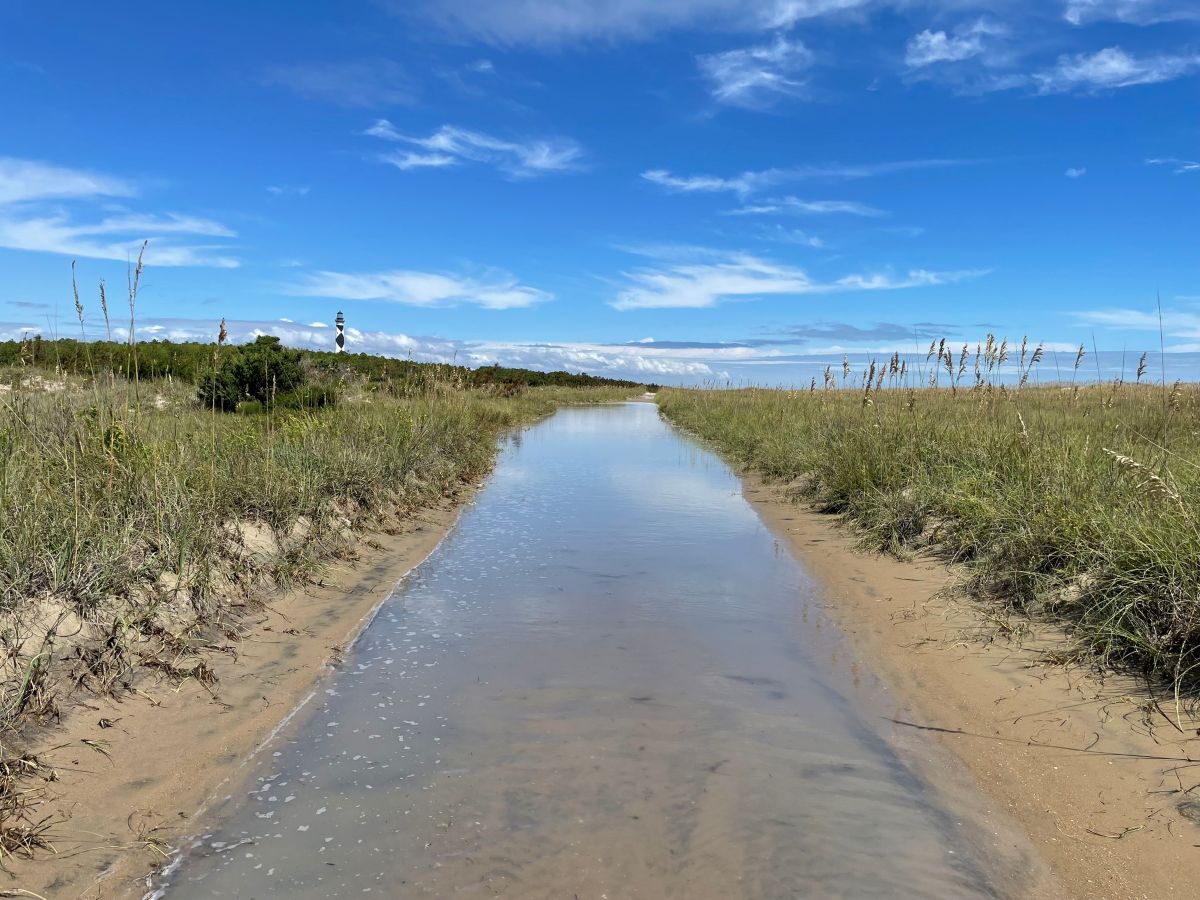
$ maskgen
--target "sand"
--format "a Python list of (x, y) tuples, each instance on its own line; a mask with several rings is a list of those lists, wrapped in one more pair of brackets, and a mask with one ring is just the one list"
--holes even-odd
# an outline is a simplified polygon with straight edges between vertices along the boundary
[(965, 765), (983, 792), (1021, 825), (1058, 881), (1073, 897), (1117, 900), (1196, 896), (1200, 877), (1200, 828), (1175, 808), (1189, 798), (1180, 791), (1200, 783), (1200, 763), (1187, 769), (1187, 754), (1200, 759), (1196, 725), (1184, 710), (1177, 728), (1173, 697), (1153, 697), (1146, 685), (1113, 675), (1103, 680), (1088, 672), (1046, 661), (1046, 653), (1068, 648), (1065, 636), (1042, 628), (1019, 642), (997, 633), (999, 622), (954, 592), (957, 574), (933, 559), (905, 561), (857, 550), (854, 537), (834, 517), (813, 512), (788, 500), (780, 490), (749, 474), (743, 478), (744, 494), (823, 586), (823, 608), (845, 633), (860, 664), (870, 665), (894, 693), (898, 708), (895, 740), (915, 728), (948, 730), (934, 734)]
[[(404, 574), (426, 557), (452, 526), (462, 505), (448, 500), (440, 507), (416, 515), (398, 535), (371, 534), (372, 547), (360, 544), (361, 560), (331, 565), (320, 584), (272, 597), (248, 636), (237, 645), (238, 659), (220, 655), (208, 661), (220, 680), (211, 692), (192, 680), (177, 688), (167, 681), (142, 680), (139, 692), (118, 702), (79, 694), (63, 704), (63, 724), (44, 735), (42, 759), (55, 767), (60, 780), (49, 786), (56, 799), (40, 811), (65, 819), (52, 830), (58, 855), (12, 862), (13, 876), (0, 875), (0, 895), (82, 898), (142, 897), (151, 868), (167, 862), (163, 851), (194, 831), (207, 801), (238, 781), (248, 757), (297, 710)], [(96, 740), (104, 752), (83, 743)], [(114, 724), (101, 728), (102, 718)]]

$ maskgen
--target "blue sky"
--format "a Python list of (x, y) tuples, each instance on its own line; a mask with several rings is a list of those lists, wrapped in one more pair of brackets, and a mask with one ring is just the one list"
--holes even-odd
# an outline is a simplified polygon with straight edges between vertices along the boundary
[(1160, 294), (1167, 347), (1200, 351), (1200, 103), (1200, 2), (1184, 0), (371, 0), (359, 2), (151, 3), (46, 5), (13, 0), (0, 5), (0, 336), (79, 332), (70, 292), (70, 260), (76, 259), (89, 335), (104, 332), (94, 292), (101, 278), (122, 304), (128, 255), (149, 239), (138, 336), (211, 339), (222, 316), (236, 339), (274, 332), (293, 345), (331, 346), (333, 314), (345, 310), (351, 348), (422, 358), (506, 363), (675, 380), (807, 381), (810, 358), (924, 349), (934, 336), (975, 343), (989, 331), (1058, 348), (1158, 349)]

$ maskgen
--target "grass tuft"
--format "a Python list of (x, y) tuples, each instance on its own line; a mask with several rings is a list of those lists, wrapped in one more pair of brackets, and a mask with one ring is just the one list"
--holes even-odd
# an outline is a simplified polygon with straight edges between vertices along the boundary
[(1028, 386), (1030, 369), (1042, 356), (1023, 342), (1011, 385), (997, 377), (1009, 347), (991, 340), (979, 352), (975, 385), (964, 387), (965, 360), (943, 345), (931, 345), (929, 358), (939, 358), (950, 387), (917, 388), (894, 372), (882, 384), (869, 367), (858, 387), (826, 375), (826, 390), (664, 390), (657, 399), (665, 418), (711, 441), (737, 463), (775, 481), (793, 484), (797, 495), (822, 510), (843, 515), (861, 530), (866, 546), (901, 555), (925, 549), (966, 565), (971, 587), (983, 599), (1066, 625), (1080, 649), (1102, 666), (1128, 667), (1163, 678), (1194, 696), (1200, 680), (1200, 389), (1178, 383), (1170, 387), (1140, 383)]
[[(111, 370), (81, 376), (58, 372), (50, 379), (25, 368), (0, 376), (0, 569), (0, 739), (20, 744), (23, 728), (56, 720), (61, 698), (75, 691), (118, 697), (137, 691), (144, 675), (216, 689), (213, 653), (235, 655), (249, 616), (271, 592), (319, 578), (329, 560), (356, 558), (360, 534), (393, 529), (415, 512), (454, 497), (489, 471), (500, 435), (569, 403), (624, 399), (632, 393), (627, 386), (535, 387), (469, 383), (458, 371), (400, 384), (348, 379), (341, 402), (318, 409), (271, 408), (256, 414), (224, 415), (198, 401), (194, 385), (172, 379), (127, 379)], [(0, 742), (0, 863), (49, 847), (51, 821), (33, 814), (43, 795), (26, 786), (40, 765), (34, 756), (4, 753)], [(86, 745), (106, 757), (107, 742), (93, 740)]]

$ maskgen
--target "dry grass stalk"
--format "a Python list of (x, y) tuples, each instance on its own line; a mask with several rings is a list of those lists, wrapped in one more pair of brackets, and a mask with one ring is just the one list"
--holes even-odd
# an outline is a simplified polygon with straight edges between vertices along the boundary
[[(1126, 666), (1157, 677), (1200, 700), (1200, 522), (1192, 512), (1200, 498), (1200, 389), (1180, 383), (1149, 387), (1120, 380), (1095, 385), (1074, 380), (1042, 387), (1029, 384), (1046, 351), (1026, 338), (1013, 352), (1018, 393), (996, 375), (1009, 351), (1004, 338), (978, 347), (982, 382), (968, 393), (957, 391), (962, 355), (942, 341), (929, 344), (928, 391), (906, 381), (881, 391), (865, 371), (857, 392), (837, 390), (788, 398), (776, 391), (666, 391), (659, 404), (666, 417), (725, 448), (740, 464), (782, 481), (805, 484), (804, 494), (821, 509), (843, 513), (863, 530), (864, 541), (892, 553), (927, 541), (948, 558), (963, 561), (981, 598), (1065, 623), (1076, 641), (1070, 653), (1109, 665)], [(1088, 589), (1064, 603), (1061, 587), (1086, 574)], [(997, 409), (997, 401), (1012, 401), (1016, 423)]]
[(1110, 456), (1124, 469), (1141, 479), (1137, 486), (1150, 494), (1165, 498), (1178, 506), (1180, 510), (1186, 512), (1182, 496), (1168, 481), (1144, 464), (1128, 456), (1107, 448), (1102, 448), (1104, 453)]

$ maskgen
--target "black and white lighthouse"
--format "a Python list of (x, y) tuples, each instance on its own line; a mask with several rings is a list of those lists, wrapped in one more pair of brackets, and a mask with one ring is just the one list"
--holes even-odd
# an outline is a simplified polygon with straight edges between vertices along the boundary
[(336, 335), (335, 342), (338, 353), (344, 352), (345, 344), (345, 337), (344, 333), (345, 323), (345, 318), (342, 312), (338, 311), (335, 321), (336, 327)]

